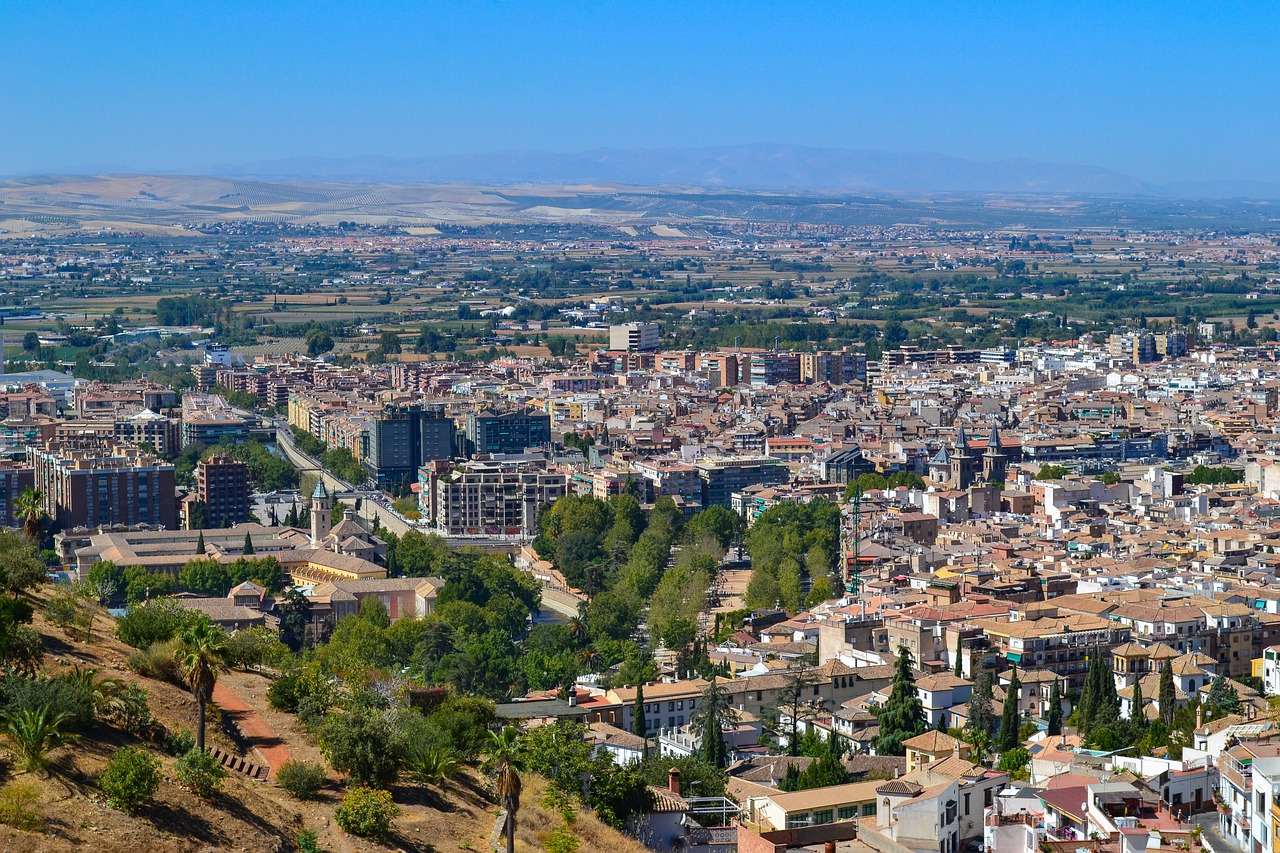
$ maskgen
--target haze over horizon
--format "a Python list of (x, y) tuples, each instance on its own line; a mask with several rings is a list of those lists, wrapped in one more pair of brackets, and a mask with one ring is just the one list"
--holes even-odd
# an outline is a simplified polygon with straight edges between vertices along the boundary
[[(0, 139), (0, 175), (112, 170), (204, 172), (212, 165), (250, 166), (272, 161), (488, 157), (506, 152), (590, 153), (604, 148), (632, 152), (775, 145), (991, 164), (1012, 160), (1106, 172), (1151, 188), (1205, 182), (1256, 187), (1280, 182), (1280, 163), (1272, 156), (1280, 115), (1261, 107), (1280, 95), (1280, 66), (1271, 61), (1268, 35), (1280, 21), (1280, 7), (1242, 4), (1208, 11), (1190, 5), (1162, 7), (1160, 16), (1105, 4), (1074, 8), (1069, 16), (1049, 5), (1011, 10), (991, 4), (920, 3), (880, 10), (819, 3), (794, 8), (715, 3), (655, 10), (611, 3), (543, 6), (514, 2), (454, 5), (385, 4), (377, 10), (334, 4), (228, 4), (215, 10), (139, 3), (107, 6), (11, 4), (0, 10), (0, 25), (10, 37), (0, 67), (9, 83), (2, 98), (11, 121)], [(797, 187), (837, 185), (804, 180)]]

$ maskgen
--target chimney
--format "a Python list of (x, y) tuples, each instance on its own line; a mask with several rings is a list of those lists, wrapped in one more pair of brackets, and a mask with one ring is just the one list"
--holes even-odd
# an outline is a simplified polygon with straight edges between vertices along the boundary
[(681, 792), (681, 771), (675, 767), (669, 768), (669, 791), (676, 796), (680, 796)]

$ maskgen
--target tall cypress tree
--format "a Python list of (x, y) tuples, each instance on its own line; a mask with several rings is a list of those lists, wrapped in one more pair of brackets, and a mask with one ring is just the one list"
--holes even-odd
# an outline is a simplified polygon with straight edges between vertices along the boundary
[(647, 739), (647, 723), (645, 713), (645, 705), (643, 691), (643, 686), (641, 683), (637, 688), (633, 709), (633, 714), (632, 733), (640, 737)]
[(898, 648), (898, 656), (890, 694), (885, 704), (875, 711), (881, 734), (873, 743), (877, 755), (905, 755), (904, 741), (928, 731), (928, 725), (915, 683), (912, 667), (913, 661), (910, 652), (904, 644)]
[(1018, 703), (1021, 687), (1015, 663), (1012, 669), (1010, 682), (1006, 690), (1000, 729), (997, 736), (996, 750), (1002, 754), (1018, 746), (1020, 742), (1019, 731), (1020, 727), (1019, 720)]
[(201, 530), (198, 537), (195, 552), (197, 555), (204, 556), (206, 547), (203, 530)]
[(1134, 725), (1145, 728), (1147, 721), (1144, 709), (1145, 699), (1142, 692), (1140, 677), (1135, 680), (1133, 687), (1133, 695), (1131, 703), (1130, 720)]
[(251, 536), (247, 531), (245, 538), (243, 550), (243, 555), (254, 555), (254, 549)]
[(1158, 699), (1160, 719), (1165, 726), (1172, 727), (1176, 708), (1176, 692), (1173, 678), (1171, 661), (1166, 661), (1164, 667), (1161, 672), (1158, 690)]
[(1086, 735), (1091, 727), (1096, 713), (1098, 698), (1101, 657), (1098, 646), (1094, 646), (1089, 653), (1089, 667), (1080, 699), (1075, 712), (1077, 728), (1081, 735)]
[(1046, 730), (1048, 735), (1053, 736), (1061, 735), (1063, 719), (1059, 681), (1056, 677), (1051, 686), (1049, 706), (1046, 718), (1047, 725)]
[(954, 674), (957, 677), (963, 677), (962, 644), (962, 638), (958, 633), (956, 644)]
[(1097, 686), (1098, 696), (1094, 717), (1092, 721), (1093, 725), (1104, 725), (1116, 722), (1120, 719), (1120, 708), (1119, 699), (1115, 684), (1115, 677), (1110, 667), (1106, 665), (1099, 650), (1098, 658), (1099, 682)]

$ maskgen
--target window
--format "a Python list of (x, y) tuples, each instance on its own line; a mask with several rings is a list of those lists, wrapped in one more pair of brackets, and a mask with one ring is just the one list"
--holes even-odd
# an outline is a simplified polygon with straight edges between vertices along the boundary
[(833, 814), (832, 810), (828, 809), (814, 812), (813, 817), (813, 821), (814, 825), (828, 824), (832, 822)]
[(786, 820), (787, 828), (791, 828), (802, 827), (810, 825), (810, 814), (806, 812), (804, 813), (798, 813), (793, 815), (789, 814)]
[(837, 812), (837, 816), (839, 820), (848, 820), (857, 817), (858, 808), (855, 806), (846, 806), (838, 808)]
[(867, 817), (874, 817), (876, 814), (876, 806), (874, 802), (862, 804), (862, 816)]

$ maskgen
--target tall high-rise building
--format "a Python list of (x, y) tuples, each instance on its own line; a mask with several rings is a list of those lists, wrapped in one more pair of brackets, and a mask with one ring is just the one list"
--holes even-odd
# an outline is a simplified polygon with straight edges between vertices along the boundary
[(44, 448), (28, 448), (28, 457), (34, 469), (35, 487), (44, 493), (46, 510), (59, 528), (149, 524), (175, 530), (178, 526), (173, 465), (151, 456), (134, 446), (95, 444), (78, 448), (62, 447), (55, 442)]
[(247, 464), (225, 456), (214, 456), (209, 459), (199, 462), (196, 469), (197, 499), (204, 507), (207, 526), (224, 528), (249, 521), (250, 474)]
[(697, 462), (695, 466), (702, 484), (702, 504), (706, 507), (715, 506), (732, 507), (732, 494), (754, 485), (772, 486), (786, 484), (790, 478), (790, 472), (786, 464), (780, 460), (764, 457), (741, 456), (707, 459)]
[(411, 406), (388, 406), (371, 418), (364, 439), (367, 443), (363, 455), (366, 467), (381, 486), (397, 485), (415, 477), (419, 467), (429, 462), (453, 457), (456, 431), (454, 421), (445, 414), (444, 407), (439, 405), (415, 405)]
[(504, 413), (486, 410), (470, 414), (466, 418), (465, 435), (468, 453), (506, 454), (523, 452), (527, 449), (547, 445), (551, 441), (550, 416), (528, 410), (521, 409)]
[(610, 326), (610, 350), (617, 351), (637, 352), (657, 350), (660, 346), (661, 328), (658, 323), (628, 323)]

